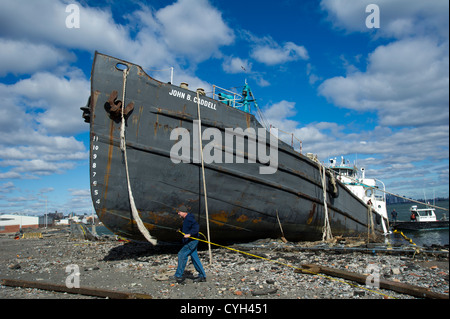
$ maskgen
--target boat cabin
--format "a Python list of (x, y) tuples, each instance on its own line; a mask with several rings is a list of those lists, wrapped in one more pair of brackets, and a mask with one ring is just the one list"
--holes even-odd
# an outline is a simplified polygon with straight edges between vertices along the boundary
[(410, 208), (411, 213), (415, 212), (417, 222), (422, 222), (437, 221), (435, 213), (433, 208), (427, 207), (429, 208), (418, 209), (416, 204)]

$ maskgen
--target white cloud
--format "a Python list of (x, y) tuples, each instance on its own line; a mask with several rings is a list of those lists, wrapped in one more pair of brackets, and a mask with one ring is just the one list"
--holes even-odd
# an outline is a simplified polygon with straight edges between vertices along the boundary
[(246, 59), (244, 60), (238, 57), (228, 57), (227, 59), (226, 57), (222, 65), (224, 71), (228, 73), (249, 73), (251, 72), (252, 64)]
[[(53, 68), (63, 62), (69, 62), (75, 59), (74, 55), (63, 50), (44, 44), (35, 44), (23, 41), (17, 41), (0, 38), (0, 46), (3, 50), (0, 50), (0, 76), (3, 76), (9, 73), (16, 74), (28, 74), (39, 70)], [(32, 52), (33, 58), (29, 57)]]
[(83, 143), (71, 136), (87, 130), (86, 123), (82, 122), (80, 107), (85, 104), (90, 92), (90, 83), (81, 70), (67, 65), (76, 59), (71, 50), (85, 50), (91, 53), (95, 50), (134, 62), (152, 70), (171, 66), (175, 67), (174, 82), (188, 81), (193, 88), (201, 87), (210, 92), (210, 85), (181, 67), (189, 59), (189, 63), (195, 70), (195, 64), (213, 56), (220, 56), (219, 47), (233, 43), (234, 34), (222, 18), (221, 13), (206, 1), (181, 0), (159, 10), (140, 4), (136, 11), (126, 13), (122, 18), (130, 23), (123, 25), (116, 22), (110, 9), (78, 4), (80, 11), (80, 28), (67, 28), (65, 24), (68, 15), (65, 1), (44, 0), (40, 1), (4, 0), (0, 12), (0, 75), (12, 74), (20, 76), (16, 83), (0, 84), (0, 94), (4, 96), (2, 111), (3, 115), (0, 119), (0, 152), (2, 153), (0, 179), (31, 178), (62, 172), (75, 168), (77, 164), (88, 160), (88, 154)]
[(132, 44), (128, 36), (128, 30), (122, 26), (114, 23), (111, 12), (107, 10), (88, 7), (78, 5), (80, 12), (80, 28), (67, 28), (66, 23), (66, 19), (70, 13), (65, 12), (67, 4), (61, 1), (47, 0), (36, 1), (18, 0), (12, 1), (3, 1), (0, 13), (0, 36), (22, 40), (26, 40), (35, 43), (50, 43), (64, 47), (91, 50), (95, 48), (118, 54), (128, 48)]
[(36, 113), (34, 120), (40, 124), (40, 128), (46, 130), (46, 132), (54, 134), (72, 134), (80, 132), (86, 129), (85, 123), (79, 120), (80, 112), (80, 107), (85, 104), (90, 93), (90, 86), (89, 81), (75, 72), (71, 74), (70, 78), (45, 72), (38, 72), (29, 77), (5, 88), (9, 92), (15, 95), (15, 100), (20, 101), (29, 107), (42, 110)]
[[(388, 0), (378, 0), (375, 2), (371, 0), (362, 0), (358, 1), (350, 0), (321, 0), (321, 8), (328, 13), (328, 17), (335, 27), (341, 28), (349, 32), (375, 32), (378, 36), (391, 37), (399, 39), (412, 36), (428, 36), (432, 35), (444, 39), (448, 39), (449, 19), (448, 21), (449, 2), (438, 0), (421, 1), (399, 0), (394, 1)], [(368, 29), (365, 22), (368, 15), (365, 10), (368, 5), (374, 3), (378, 5), (380, 13), (380, 29)]]
[[(49, 73), (36, 73), (31, 77), (10, 85), (0, 84), (0, 94), (6, 95), (3, 105), (3, 116), (0, 122), (0, 153), (2, 154), (0, 164), (2, 168), (0, 179), (34, 179), (38, 177), (62, 172), (75, 168), (78, 162), (88, 160), (88, 154), (83, 143), (77, 140), (71, 135), (84, 131), (86, 128), (80, 120), (80, 112), (81, 101), (85, 102), (89, 94), (88, 81), (75, 76), (71, 78), (60, 77)], [(50, 126), (46, 118), (54, 118)]]
[(9, 193), (13, 191), (16, 188), (13, 182), (5, 182), (7, 183), (0, 184), (0, 193)]
[(251, 57), (258, 61), (267, 65), (273, 65), (282, 64), (293, 61), (302, 60), (308, 60), (309, 58), (308, 53), (304, 46), (299, 46), (292, 42), (286, 42), (282, 47), (272, 41), (269, 41), (272, 43), (266, 44), (260, 44), (254, 47), (253, 51), (251, 53)]
[(378, 111), (380, 124), (392, 126), (441, 125), (448, 122), (449, 118), (448, 109), (449, 100), (448, 89), (449, 81), (448, 70), (449, 66), (448, 49), (445, 45), (437, 45), (428, 39), (418, 38), (397, 41), (384, 46), (379, 46), (374, 52), (369, 55), (367, 68), (366, 72), (354, 72), (344, 76), (334, 77), (323, 82), (319, 88), (319, 92), (335, 105), (360, 111)]
[[(91, 52), (95, 50), (132, 61), (141, 64), (146, 67), (174, 66), (176, 60), (184, 61), (187, 56), (191, 62), (200, 62), (214, 55), (220, 55), (218, 50), (220, 46), (232, 44), (234, 37), (233, 30), (229, 28), (223, 19), (220, 12), (205, 0), (180, 0), (157, 11), (143, 5), (139, 9), (124, 16), (131, 22), (127, 25), (122, 25), (115, 22), (109, 9), (101, 8), (95, 8), (79, 5), (80, 11), (80, 28), (67, 28), (65, 22), (68, 15), (65, 10), (67, 5), (61, 1), (47, 0), (35, 1), (19, 0), (15, 1), (4, 0), (0, 12), (0, 37), (22, 41), (26, 41), (38, 46), (46, 45), (57, 46), (64, 48), (86, 50)], [(135, 32), (134, 38), (130, 37)]]
[(221, 13), (215, 8), (210, 5), (208, 1), (204, 0), (179, 0), (179, 1), (157, 11), (155, 15), (158, 21), (162, 25), (161, 30), (162, 38), (167, 45), (169, 50), (188, 56), (195, 61), (201, 61), (210, 57), (217, 52), (218, 47), (231, 44), (234, 39), (234, 33), (225, 23), (222, 18)]

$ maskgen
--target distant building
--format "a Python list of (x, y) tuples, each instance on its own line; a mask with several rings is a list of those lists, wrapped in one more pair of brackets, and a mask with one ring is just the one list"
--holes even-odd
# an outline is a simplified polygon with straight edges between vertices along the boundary
[(39, 228), (39, 217), (35, 216), (17, 215), (9, 214), (0, 215), (0, 233), (14, 233), (26, 228), (35, 229)]
[(45, 216), (39, 216), (39, 227), (49, 227), (54, 225), (54, 218), (52, 216), (48, 215), (47, 216), (43, 215)]

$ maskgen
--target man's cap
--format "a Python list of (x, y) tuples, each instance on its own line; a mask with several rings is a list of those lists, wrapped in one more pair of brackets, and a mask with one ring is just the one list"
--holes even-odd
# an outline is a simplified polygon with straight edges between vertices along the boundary
[(177, 212), (188, 212), (188, 208), (185, 206), (184, 205), (180, 206), (178, 209), (177, 207)]

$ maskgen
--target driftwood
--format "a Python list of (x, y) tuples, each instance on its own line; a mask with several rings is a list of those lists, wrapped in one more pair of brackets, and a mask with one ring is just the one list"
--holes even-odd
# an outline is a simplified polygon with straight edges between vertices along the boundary
[(122, 292), (112, 291), (101, 289), (97, 289), (84, 287), (76, 288), (69, 288), (64, 285), (30, 281), (10, 279), (2, 279), (0, 282), (1, 285), (15, 287), (29, 288), (45, 290), (59, 292), (64, 292), (74, 294), (78, 294), (98, 297), (114, 299), (150, 299), (153, 298), (149, 295), (143, 294)]
[[(383, 279), (379, 279), (379, 288), (390, 290), (409, 295), (421, 298), (442, 299), (449, 299), (449, 294), (442, 294), (430, 291), (425, 288), (403, 283), (391, 281)], [(312, 264), (304, 264), (302, 270), (296, 268), (295, 272), (311, 274), (318, 274), (320, 273), (335, 277), (337, 277), (357, 282), (361, 284), (366, 284), (366, 282), (368, 275), (360, 274), (338, 269)]]

